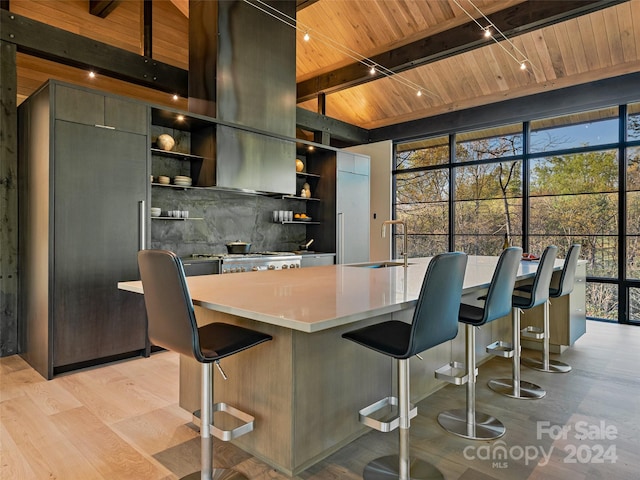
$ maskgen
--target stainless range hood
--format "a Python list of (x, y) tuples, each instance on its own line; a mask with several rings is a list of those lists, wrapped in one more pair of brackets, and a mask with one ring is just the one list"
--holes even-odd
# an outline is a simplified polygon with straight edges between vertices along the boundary
[[(189, 7), (194, 10), (190, 16), (190, 56), (189, 110), (215, 117), (219, 120), (248, 128), (248, 131), (217, 124), (215, 135), (215, 156), (215, 185), (220, 187), (255, 191), (290, 194), (295, 194), (295, 143), (278, 137), (295, 138), (296, 92), (295, 69), (295, 30), (261, 10), (242, 0), (223, 0), (216, 2), (197, 2), (192, 0)], [(291, 17), (296, 17), (295, 1), (268, 1), (269, 5)], [(275, 138), (255, 132), (249, 129), (275, 134)], [(202, 81), (209, 83), (203, 89)], [(213, 67), (215, 78), (210, 74)]]

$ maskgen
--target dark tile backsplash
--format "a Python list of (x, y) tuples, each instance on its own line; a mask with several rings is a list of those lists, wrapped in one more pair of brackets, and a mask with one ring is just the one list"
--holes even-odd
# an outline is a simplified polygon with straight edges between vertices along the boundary
[(270, 251), (288, 251), (297, 250), (299, 245), (306, 240), (306, 227), (301, 225), (273, 223), (272, 218), (272, 210), (292, 210), (296, 212), (304, 211), (304, 202), (257, 195), (250, 195), (212, 189), (188, 189), (184, 190), (165, 187), (152, 187), (152, 206), (161, 208), (164, 216), (166, 210), (188, 210), (190, 218), (198, 217), (204, 219), (183, 221), (167, 220), (151, 220), (151, 248), (169, 249), (181, 257), (195, 253), (226, 253), (225, 243), (238, 240), (251, 243), (251, 252)]

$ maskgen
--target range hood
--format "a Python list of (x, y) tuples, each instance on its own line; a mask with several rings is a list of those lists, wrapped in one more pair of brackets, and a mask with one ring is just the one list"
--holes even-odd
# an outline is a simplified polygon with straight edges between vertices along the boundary
[[(296, 189), (295, 168), (295, 142), (284, 138), (295, 139), (296, 107), (295, 30), (263, 11), (242, 0), (224, 0), (213, 2), (191, 0), (190, 5), (190, 52), (189, 110), (204, 115), (213, 116), (222, 122), (248, 128), (235, 128), (220, 124), (216, 124), (213, 141), (206, 138), (196, 139), (195, 147), (205, 151), (215, 159), (214, 171), (206, 172), (217, 187), (263, 192), (294, 194)], [(291, 17), (296, 17), (295, 1), (268, 1), (269, 5)]]

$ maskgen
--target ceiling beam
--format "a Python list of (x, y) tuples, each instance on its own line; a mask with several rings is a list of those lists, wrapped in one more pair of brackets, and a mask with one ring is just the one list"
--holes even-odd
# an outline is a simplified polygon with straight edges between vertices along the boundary
[(369, 130), (320, 114), (298, 107), (296, 108), (296, 124), (300, 129), (316, 132), (322, 132), (327, 134), (333, 139), (341, 140), (351, 144), (364, 144), (369, 142)]
[(115, 8), (120, 2), (120, 0), (89, 0), (89, 13), (95, 16), (102, 18), (106, 18)]
[(296, 11), (298, 12), (311, 5), (315, 3), (320, 0), (296, 0)]
[[(370, 58), (375, 62), (396, 73), (428, 64), (465, 52), (491, 44), (495, 41), (482, 36), (476, 23), (470, 21), (464, 24), (380, 54)], [(488, 16), (492, 23), (496, 26), (509, 38), (628, 1), (624, 0), (527, 0), (527, 1), (494, 13)], [(371, 75), (368, 68), (357, 62), (297, 83), (297, 103), (317, 98), (318, 93), (332, 93), (381, 78), (382, 74)]]
[(0, 10), (0, 39), (16, 45), (19, 52), (78, 68), (91, 69), (109, 76), (169, 93), (175, 93), (184, 97), (188, 97), (188, 72), (184, 70), (132, 52), (90, 39), (4, 10)]
[(171, 0), (171, 3), (187, 18), (189, 18), (189, 0)]

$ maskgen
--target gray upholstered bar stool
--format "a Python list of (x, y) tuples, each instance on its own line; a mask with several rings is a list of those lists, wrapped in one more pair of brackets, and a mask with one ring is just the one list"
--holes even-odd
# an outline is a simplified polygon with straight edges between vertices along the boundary
[[(212, 434), (221, 440), (228, 441), (253, 430), (253, 417), (225, 403), (213, 404), (213, 389), (212, 366), (214, 362), (226, 380), (226, 377), (220, 366), (220, 359), (237, 353), (272, 339), (270, 335), (226, 323), (212, 323), (201, 327), (197, 327), (193, 305), (187, 285), (182, 264), (178, 257), (171, 252), (162, 250), (143, 250), (138, 253), (138, 261), (144, 292), (144, 298), (147, 312), (149, 338), (153, 344), (195, 359), (202, 365), (202, 385), (200, 418), (201, 450), (201, 471), (188, 475), (183, 479), (196, 480), (238, 480), (247, 479), (244, 475), (234, 470), (213, 468), (213, 449)], [(239, 420), (241, 424), (232, 430), (221, 430), (213, 425), (213, 411), (223, 411)]]
[[(392, 480), (442, 479), (442, 473), (430, 463), (415, 459), (410, 461), (409, 435), (410, 419), (416, 416), (418, 409), (410, 404), (409, 365), (410, 357), (454, 338), (458, 330), (458, 317), (463, 283), (467, 260), (467, 255), (458, 251), (435, 256), (428, 265), (411, 323), (394, 320), (387, 321), (345, 333), (343, 337), (383, 354), (397, 359), (398, 377), (398, 397), (387, 397), (359, 411), (360, 422), (381, 431), (386, 432), (399, 428), (399, 454), (378, 458), (366, 465), (363, 475), (364, 480)], [(389, 422), (381, 422), (370, 417), (374, 412), (390, 405), (398, 405), (398, 416)]]
[[(549, 359), (550, 321), (549, 309), (552, 298), (557, 298), (567, 295), (573, 291), (577, 265), (581, 248), (581, 244), (573, 244), (568, 251), (560, 276), (556, 285), (553, 279), (549, 291), (549, 300), (544, 304), (543, 329), (529, 326), (521, 330), (521, 335), (526, 338), (542, 339), (542, 352), (541, 359), (529, 357), (522, 357), (521, 363), (530, 368), (545, 372), (554, 373), (566, 373), (572, 370), (571, 366), (559, 361)], [(517, 290), (521, 291), (530, 292), (531, 285), (517, 286)]]
[(458, 409), (441, 412), (438, 416), (438, 422), (447, 431), (456, 435), (475, 440), (489, 440), (501, 437), (506, 431), (504, 425), (496, 418), (485, 413), (477, 412), (475, 407), (476, 391), (476, 380), (477, 372), (475, 347), (476, 343), (475, 332), (476, 328), (505, 316), (511, 311), (513, 290), (522, 254), (522, 249), (518, 247), (509, 247), (503, 251), (499, 259), (486, 295), (483, 307), (462, 303), (460, 307), (459, 322), (465, 323), (465, 357), (466, 375), (462, 377), (449, 375), (446, 371), (451, 372), (453, 365), (447, 365), (447, 370), (439, 369), (436, 373), (436, 377), (457, 384), (466, 383), (466, 409)]
[(541, 257), (534, 278), (529, 296), (512, 295), (512, 302), (512, 345), (497, 342), (487, 347), (487, 352), (500, 356), (512, 358), (512, 379), (494, 379), (489, 381), (488, 386), (496, 392), (513, 398), (524, 399), (536, 399), (544, 397), (547, 392), (535, 384), (520, 379), (520, 359), (521, 355), (520, 338), (520, 320), (521, 310), (526, 310), (545, 303), (548, 299), (550, 283), (558, 247), (552, 245), (547, 247)]

